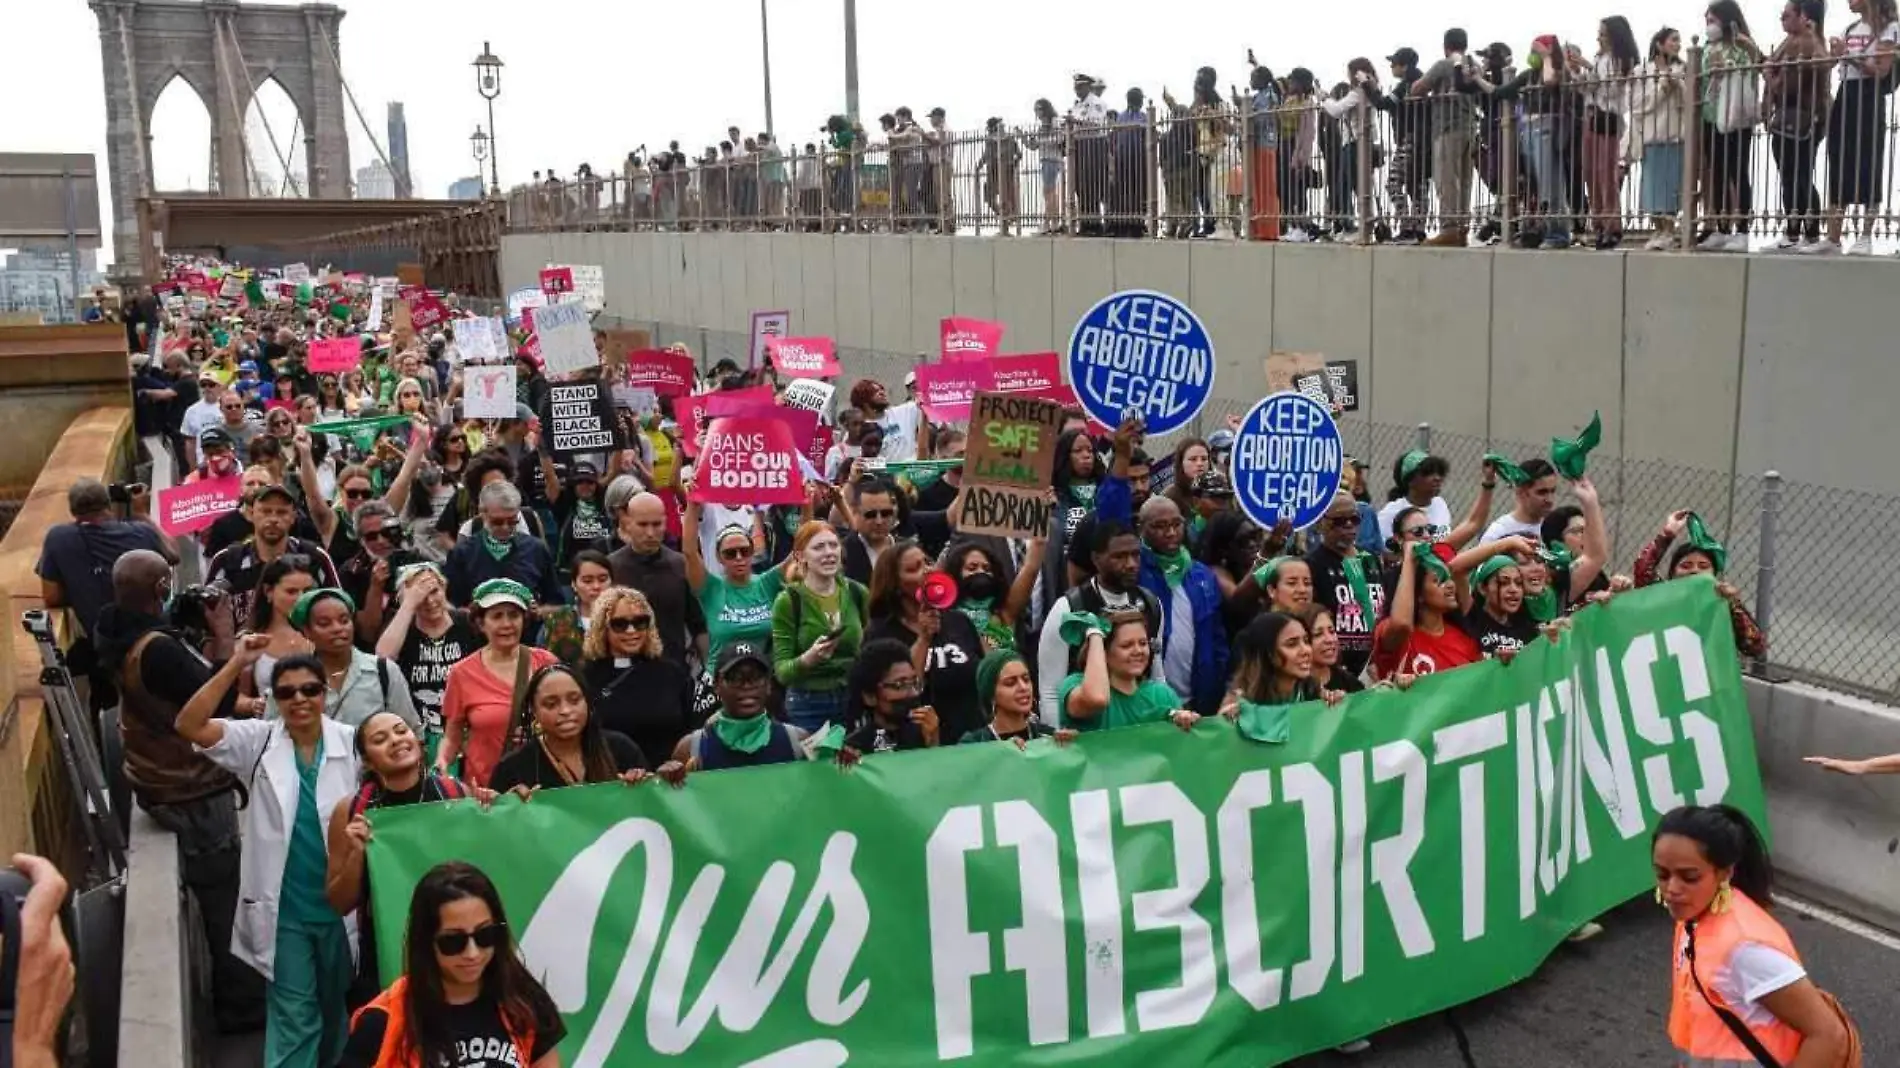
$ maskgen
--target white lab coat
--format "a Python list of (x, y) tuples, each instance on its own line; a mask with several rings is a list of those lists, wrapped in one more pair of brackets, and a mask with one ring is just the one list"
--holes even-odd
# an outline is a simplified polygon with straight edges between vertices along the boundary
[[(294, 746), (282, 721), (226, 720), (221, 742), (200, 752), (246, 782), (250, 797), (245, 819), (240, 894), (231, 947), (233, 955), (259, 972), (267, 980), (273, 979), (280, 890), (285, 871), (291, 822), (296, 812), (300, 788)], [(316, 796), (318, 818), (327, 848), (329, 818), (337, 804), (353, 796), (359, 787), (360, 769), (353, 742), (354, 728), (325, 717), (323, 721), (323, 759), (317, 773)], [(357, 951), (355, 914), (343, 918), (353, 954)]]

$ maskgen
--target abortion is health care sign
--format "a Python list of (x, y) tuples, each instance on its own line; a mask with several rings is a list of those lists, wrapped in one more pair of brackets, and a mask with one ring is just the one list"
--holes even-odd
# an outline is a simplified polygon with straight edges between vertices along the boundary
[(1324, 513), (1340, 488), (1344, 453), (1341, 435), (1327, 407), (1300, 392), (1275, 392), (1257, 403), (1245, 418), (1236, 434), (1231, 461), (1231, 478), (1241, 509), (1258, 524), (1268, 529), (1285, 517), (1297, 531), (1312, 525)]
[(1212, 392), (1215, 376), (1215, 351), (1209, 330), (1187, 305), (1167, 295), (1147, 290), (1126, 290), (1102, 299), (1077, 322), (1070, 339), (1067, 362), (1070, 383), (1087, 413), (1106, 426), (1117, 426), (1129, 410), (1140, 412), (1147, 434), (1160, 435), (1180, 429), (1196, 418)]

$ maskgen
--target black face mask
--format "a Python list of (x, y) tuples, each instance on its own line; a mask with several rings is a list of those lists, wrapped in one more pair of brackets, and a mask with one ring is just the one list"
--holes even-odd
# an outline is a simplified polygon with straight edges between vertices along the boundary
[(978, 600), (992, 599), (996, 596), (998, 584), (995, 576), (986, 572), (980, 572), (963, 576), (958, 583), (959, 594), (963, 599)]
[(891, 723), (901, 725), (909, 722), (909, 717), (913, 712), (927, 704), (927, 699), (921, 694), (917, 694), (892, 703), (889, 719)]

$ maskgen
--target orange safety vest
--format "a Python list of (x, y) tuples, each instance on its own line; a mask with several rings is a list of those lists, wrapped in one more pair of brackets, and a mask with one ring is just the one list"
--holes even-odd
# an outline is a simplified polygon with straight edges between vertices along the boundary
[[(356, 1012), (351, 1021), (353, 1029), (365, 1011), (378, 1008), (387, 1014), (387, 1024), (374, 1068), (420, 1068), (420, 1052), (404, 1050), (407, 1001), (406, 994), (407, 976), (396, 978), (390, 987)], [(509, 1036), (515, 1046), (516, 1062), (521, 1068), (530, 1068), (535, 1035), (532, 1029), (523, 1034), (510, 1031)]]
[(1760, 1024), (1742, 1017), (1713, 987), (1714, 977), (1722, 972), (1736, 947), (1747, 941), (1773, 948), (1799, 963), (1800, 958), (1784, 928), (1760, 906), (1739, 890), (1732, 889), (1730, 909), (1720, 915), (1705, 913), (1695, 924), (1695, 957), (1692, 965), (1685, 952), (1686, 934), (1684, 923), (1675, 924), (1672, 1000), (1668, 1029), (1672, 1043), (1695, 1064), (1753, 1066), (1759, 1063), (1711, 1006), (1711, 1001), (1736, 1014), (1762, 1046), (1783, 1064), (1791, 1063), (1800, 1051), (1803, 1035), (1779, 1019)]

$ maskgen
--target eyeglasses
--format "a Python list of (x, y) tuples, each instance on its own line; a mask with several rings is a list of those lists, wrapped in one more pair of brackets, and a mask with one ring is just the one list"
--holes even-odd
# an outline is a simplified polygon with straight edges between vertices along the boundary
[(896, 694), (914, 694), (922, 691), (924, 687), (923, 679), (915, 677), (911, 678), (880, 682), (880, 688), (888, 692)]
[(896, 514), (896, 509), (876, 509), (874, 510), (866, 510), (860, 513), (863, 518), (869, 520), (886, 520), (895, 518)]
[(472, 932), (460, 931), (446, 931), (437, 933), (434, 938), (434, 945), (437, 951), (445, 956), (456, 956), (464, 952), (471, 940), (479, 949), (492, 950), (502, 945), (506, 938), (506, 926), (496, 923), (482, 926)]
[(343, 494), (347, 500), (360, 501), (370, 499), (373, 495), (373, 491), (366, 489), (346, 489)]
[(297, 685), (281, 685), (273, 687), (272, 694), (278, 702), (286, 702), (298, 696), (306, 698), (316, 698), (322, 696), (325, 692), (325, 686), (318, 682), (310, 682)]
[(489, 528), (500, 530), (512, 530), (519, 524), (518, 516), (509, 516), (505, 517), (484, 517), (484, 525)]
[(623, 617), (615, 616), (608, 621), (611, 629), (616, 633), (637, 632), (645, 632), (651, 627), (653, 621), (651, 616), (641, 616)]
[(360, 540), (366, 543), (373, 540), (393, 542), (397, 540), (395, 531), (390, 529), (378, 529), (374, 530), (363, 530), (360, 534)]
[(1356, 513), (1351, 515), (1331, 516), (1326, 517), (1326, 522), (1330, 525), (1336, 527), (1355, 527), (1360, 525), (1360, 518)]
[(727, 549), (722, 549), (719, 554), (721, 559), (731, 561), (740, 561), (748, 558), (753, 554), (749, 547), (735, 547)]

